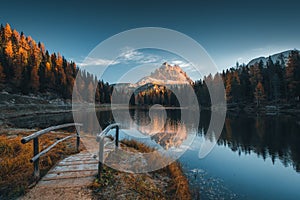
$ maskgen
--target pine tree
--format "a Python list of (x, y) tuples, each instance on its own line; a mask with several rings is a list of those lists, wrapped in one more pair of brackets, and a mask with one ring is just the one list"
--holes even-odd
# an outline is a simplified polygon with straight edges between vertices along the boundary
[(59, 94), (62, 98), (71, 98), (74, 82), (78, 69), (74, 63), (67, 62), (59, 53), (50, 55), (42, 43), (36, 43), (30, 36), (26, 37), (23, 33), (19, 34), (16, 30), (11, 29), (10, 25), (8, 23), (5, 27), (1, 24), (0, 31), (0, 62), (2, 65), (2, 70), (1, 75), (5, 75), (4, 84), (9, 87), (10, 91), (17, 92), (21, 91), (26, 94), (40, 92), (51, 92)]
[(273, 98), (275, 101), (276, 103), (280, 97), (281, 93), (280, 92), (280, 79), (277, 73), (275, 73), (271, 79), (271, 88), (273, 96)]
[(94, 87), (92, 82), (90, 82), (87, 87), (88, 94), (87, 99), (88, 97), (87, 101), (89, 102), (92, 102), (94, 97), (95, 97), (94, 94)]
[(254, 95), (256, 99), (257, 107), (259, 107), (261, 103), (261, 100), (262, 102), (265, 98), (265, 94), (263, 86), (261, 82), (258, 82), (258, 83), (255, 89), (255, 93)]
[(251, 87), (250, 77), (249, 73), (249, 69), (248, 67), (244, 67), (241, 69), (240, 80), (240, 88), (241, 86), (240, 92), (241, 92), (240, 94), (242, 101), (247, 102), (252, 102), (253, 98), (253, 95)]
[(10, 25), (7, 23), (4, 29), (4, 43), (8, 43), (6, 42), (10, 41), (12, 33), (12, 31)]
[(0, 90), (2, 90), (4, 88), (5, 78), (6, 77), (2, 66), (0, 62)]
[(286, 68), (286, 78), (288, 93), (288, 99), (294, 101), (296, 97), (297, 99), (299, 95), (299, 86), (300, 82), (299, 75), (300, 61), (299, 52), (297, 51), (292, 51), (289, 56)]
[(226, 97), (227, 102), (232, 102), (232, 80), (233, 78), (231, 72), (227, 71), (226, 76), (225, 83), (226, 89), (225, 87)]
[(38, 91), (39, 91), (39, 85), (40, 87), (39, 83), (38, 68), (37, 66), (36, 66), (32, 68), (30, 78), (30, 88), (34, 94), (35, 93)]
[(7, 58), (8, 62), (9, 65), (13, 64), (12, 63), (14, 53), (13, 50), (12, 42), (13, 41), (9, 40), (6, 45), (5, 50), (5, 54)]
[(232, 91), (233, 101), (235, 102), (239, 102), (240, 98), (241, 100), (240, 93), (240, 80), (239, 76), (238, 71), (234, 71), (233, 73), (233, 77), (231, 85), (232, 85)]

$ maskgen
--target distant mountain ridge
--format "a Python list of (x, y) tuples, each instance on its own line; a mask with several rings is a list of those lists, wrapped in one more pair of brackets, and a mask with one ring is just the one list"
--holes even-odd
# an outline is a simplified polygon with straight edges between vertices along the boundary
[[(281, 62), (283, 61), (286, 65), (286, 63), (290, 54), (293, 50), (288, 50), (286, 51), (285, 51), (271, 55), (270, 56), (272, 60), (274, 64), (275, 63), (277, 62), (275, 61), (279, 61), (282, 64)], [(255, 58), (250, 61), (247, 65), (250, 66), (256, 64), (254, 63), (259, 63), (261, 60), (265, 66), (267, 62), (267, 61), (269, 57), (269, 56), (265, 57), (262, 56), (262, 57)]]

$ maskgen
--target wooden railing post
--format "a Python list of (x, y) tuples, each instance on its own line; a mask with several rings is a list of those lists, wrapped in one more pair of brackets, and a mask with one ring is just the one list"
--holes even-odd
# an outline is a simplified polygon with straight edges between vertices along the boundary
[[(36, 181), (38, 181), (40, 177), (39, 162), (39, 158), (35, 160), (34, 163), (34, 177)], [(35, 157), (39, 152), (39, 142), (38, 137), (37, 137), (33, 139), (33, 148), (34, 152), (33, 153)]]
[(100, 137), (99, 146), (99, 156), (98, 171), (98, 178), (100, 179), (102, 171), (103, 171), (103, 163), (104, 157), (103, 159), (104, 155), (104, 137)]
[(79, 149), (80, 145), (80, 126), (76, 126), (75, 129), (76, 127), (76, 138), (77, 136), (76, 143), (76, 151), (79, 152), (80, 150), (79, 151), (80, 147)]
[(82, 126), (82, 124), (76, 123), (68, 123), (70, 124), (65, 124), (49, 127), (45, 129), (36, 132), (28, 136), (24, 137), (21, 139), (21, 143), (25, 144), (30, 141), (33, 140), (33, 158), (29, 161), (33, 163), (34, 168), (34, 172), (33, 174), (35, 181), (38, 181), (40, 178), (39, 161), (39, 157), (45, 154), (46, 153), (56, 145), (59, 143), (75, 136), (75, 134), (66, 137), (58, 140), (48, 147), (40, 152), (39, 151), (39, 141), (38, 137), (47, 133), (53, 130), (55, 130), (71, 126), (77, 126), (77, 130), (76, 134), (77, 138), (76, 143), (76, 147), (77, 151), (79, 151), (80, 139), (80, 126)]
[(119, 146), (119, 126), (116, 126), (116, 136), (115, 143), (117, 149)]
[(115, 142), (116, 150), (118, 149), (119, 145), (119, 124), (112, 124), (108, 126), (107, 126), (102, 132), (97, 135), (96, 140), (98, 143), (99, 141), (99, 154), (98, 171), (98, 178), (100, 178), (103, 170), (104, 156), (104, 140), (106, 136), (105, 136), (111, 129), (116, 128)]

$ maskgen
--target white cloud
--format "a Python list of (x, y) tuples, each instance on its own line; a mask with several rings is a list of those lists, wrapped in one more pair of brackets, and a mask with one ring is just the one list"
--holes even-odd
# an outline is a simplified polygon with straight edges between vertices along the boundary
[(140, 52), (138, 51), (128, 47), (125, 48), (121, 50), (122, 52), (119, 56), (118, 60), (121, 59), (119, 60), (132, 61), (136, 61), (141, 59), (145, 56)]
[(143, 56), (145, 57), (139, 61), (143, 64), (150, 63), (154, 63), (161, 62), (162, 64), (162, 57), (157, 56), (153, 55), (145, 55), (147, 56)]
[(155, 64), (159, 67), (162, 63), (167, 62), (171, 65), (177, 65), (181, 67), (193, 80), (195, 79), (199, 79), (199, 73), (197, 69), (199, 67), (192, 63), (184, 60), (181, 60), (180, 58), (164, 54), (161, 55), (152, 53), (151, 51), (147, 51), (145, 52), (138, 49), (134, 49), (130, 47), (126, 47), (126, 48), (121, 49), (118, 57), (114, 60), (107, 59), (101, 58), (95, 58), (89, 57), (85, 58), (85, 60), (81, 62), (77, 62), (77, 63), (80, 67), (97, 66), (106, 66), (120, 64), (131, 65), (133, 66), (137, 65), (151, 64)]
[(187, 62), (185, 62), (181, 60), (173, 60), (173, 62), (172, 60), (170, 64), (173, 65), (177, 65), (181, 67), (182, 68), (186, 68), (192, 66), (192, 64)]
[(133, 62), (136, 64), (160, 63), (163, 63), (163, 60), (161, 56), (158, 56), (153, 54), (147, 53), (143, 53), (138, 50), (128, 47), (122, 49), (121, 52), (118, 57), (114, 60), (107, 59), (101, 58), (96, 58), (88, 57), (81, 61), (76, 62), (80, 67), (93, 66), (104, 66), (113, 65), (121, 63), (123, 63), (127, 64)]
[(194, 67), (196, 66), (192, 64), (194, 63), (188, 62), (187, 62), (180, 60), (173, 60), (169, 63), (172, 65), (177, 65), (183, 69), (184, 71), (189, 72), (195, 72), (199, 71)]
[(119, 63), (119, 61), (106, 59), (98, 58), (94, 58), (88, 57), (82, 62), (77, 62), (79, 66), (83, 67), (90, 66), (103, 66), (114, 65)]
[(120, 55), (119, 55), (117, 60), (121, 63), (124, 62), (134, 62), (138, 64), (143, 64), (152, 63), (161, 62), (162, 58), (159, 56), (154, 55), (149, 53), (143, 53), (138, 50), (128, 47), (127, 47), (123, 49), (122, 48)]

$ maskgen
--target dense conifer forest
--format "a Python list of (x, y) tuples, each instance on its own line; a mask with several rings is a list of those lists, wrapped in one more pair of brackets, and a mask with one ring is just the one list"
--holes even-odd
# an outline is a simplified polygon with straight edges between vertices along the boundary
[[(78, 80), (80, 84), (78, 88), (86, 93), (81, 100), (87, 102), (94, 97), (97, 103), (110, 103), (114, 86), (97, 79), (97, 78), (83, 69), (85, 68), (78, 68), (74, 62), (67, 61), (60, 53), (49, 53), (43, 44), (44, 43), (36, 42), (29, 36), (25, 36), (23, 32), (19, 32), (11, 28), (9, 24), (4, 25), (6, 26), (1, 25), (0, 30), (0, 91), (5, 91), (11, 93), (48, 95), (49, 94), (65, 99), (71, 99), (73, 87), (76, 75), (80, 75)], [(251, 65), (237, 65), (218, 74), (205, 76), (203, 80), (198, 80), (191, 84), (201, 106), (210, 106), (210, 98), (206, 84), (213, 84), (216, 77), (221, 77), (224, 83), (227, 103), (230, 105), (237, 104), (241, 105), (252, 104), (258, 106), (262, 104), (273, 104), (284, 103), (299, 104), (300, 88), (300, 56), (298, 50), (292, 50), (286, 60), (282, 54), (274, 64), (270, 56), (266, 63), (261, 61)], [(172, 91), (163, 86), (155, 84), (150, 84), (147, 88), (132, 96), (129, 103), (132, 105), (149, 105), (158, 103), (167, 106), (179, 106), (178, 101)], [(186, 86), (179, 86), (173, 85), (172, 87), (180, 92), (184, 92)], [(116, 91), (120, 98), (128, 92), (125, 89)], [(95, 87), (97, 88), (94, 96)]]

